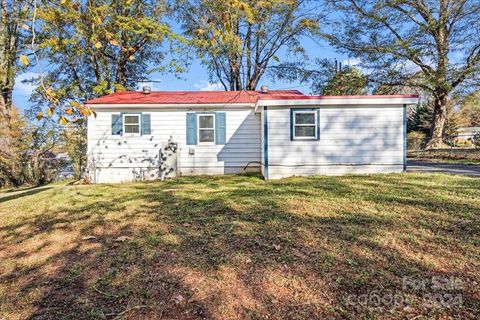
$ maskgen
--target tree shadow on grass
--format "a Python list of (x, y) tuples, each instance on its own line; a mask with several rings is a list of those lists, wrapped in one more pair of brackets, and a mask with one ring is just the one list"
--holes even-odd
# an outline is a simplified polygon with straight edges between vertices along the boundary
[(54, 188), (52, 187), (44, 186), (46, 187), (42, 187), (30, 188), (24, 191), (15, 191), (15, 193), (4, 196), (0, 195), (0, 203), (4, 203), (5, 202), (23, 197), (28, 196), (34, 195), (39, 193)]
[[(355, 318), (362, 317), (383, 318), (387, 311), (390, 318), (404, 318), (407, 314), (403, 305), (399, 308), (354, 304), (350, 298), (373, 292), (381, 294), (402, 293), (410, 298), (408, 315), (451, 316), (470, 316), (479, 310), (478, 291), (467, 285), (460, 291), (464, 299), (464, 308), (423, 309), (424, 291), (404, 290), (403, 277), (427, 279), (434, 275), (455, 276), (470, 281), (478, 270), (478, 265), (472, 265), (470, 270), (462, 268), (447, 270), (428, 260), (429, 255), (442, 254), (442, 245), (448, 245), (449, 249), (472, 248), (472, 239), (451, 231), (454, 219), (431, 222), (431, 230), (441, 230), (441, 237), (430, 234), (417, 239), (423, 246), (408, 245), (409, 238), (401, 235), (411, 231), (413, 221), (392, 210), (400, 203), (408, 190), (394, 181), (383, 179), (383, 189), (378, 190), (373, 177), (362, 184), (356, 177), (293, 179), (268, 184), (250, 175), (220, 178), (188, 178), (165, 182), (102, 187), (114, 191), (110, 196), (94, 197), (86, 191), (74, 195), (71, 200), (76, 206), (63, 205), (42, 217), (31, 218), (9, 226), (9, 232), (17, 232), (16, 237), (2, 239), (7, 243), (2, 251), (13, 245), (21, 246), (33, 237), (41, 238), (55, 232), (78, 235), (65, 242), (65, 247), (50, 253), (47, 259), (36, 261), (33, 267), (25, 267), (13, 249), (4, 256), (15, 264), (0, 278), (2, 283), (16, 283), (14, 293), (5, 293), (10, 302), (5, 308), (16, 309), (26, 303), (31, 309), (24, 315), (33, 319), (95, 319), (115, 317), (155, 319), (252, 318), (278, 318), (297, 319), (333, 317)], [(420, 195), (416, 200), (402, 203), (406, 211), (416, 209), (432, 214), (429, 195)], [(455, 202), (445, 209), (452, 216), (464, 214), (476, 207)], [(314, 203), (303, 212), (294, 206)], [(459, 259), (463, 252), (452, 252), (448, 258)], [(120, 235), (130, 237), (124, 242), (114, 241)], [(81, 240), (85, 235), (95, 235), (93, 240)], [(322, 199), (329, 202), (317, 206), (316, 202)], [(41, 245), (36, 252), (50, 249)], [(470, 255), (463, 262), (475, 261)], [(386, 194), (397, 193), (394, 200)], [(94, 202), (82, 203), (90, 197)], [(429, 243), (441, 239), (444, 243)], [(0, 236), (7, 231), (0, 228)], [(442, 238), (449, 235), (455, 239)]]

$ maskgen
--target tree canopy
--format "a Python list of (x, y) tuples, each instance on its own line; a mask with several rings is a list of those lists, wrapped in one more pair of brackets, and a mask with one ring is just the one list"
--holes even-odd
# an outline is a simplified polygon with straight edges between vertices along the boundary
[(385, 1), (365, 0), (326, 0), (327, 4), (338, 13), (330, 22), (331, 32), (324, 32), (324, 37), (338, 50), (357, 59), (364, 70), (369, 70), (368, 78), (380, 84), (409, 86), (428, 93), (434, 101), (433, 119), (430, 131), (430, 147), (441, 145), (443, 131), (446, 118), (448, 97), (452, 92), (464, 89), (471, 85), (478, 86), (480, 70), (480, 39), (478, 35), (480, 28), (480, 2), (472, 0), (451, 0), (429, 1), (394, 0)]
[(225, 90), (255, 90), (260, 80), (272, 62), (280, 62), (278, 54), (281, 49), (294, 54), (304, 54), (300, 41), (301, 37), (312, 34), (318, 31), (319, 12), (307, 7), (307, 1), (299, 0), (266, 0), (262, 1), (248, 0), (234, 0), (230, 1), (216, 0), (199, 0), (193, 1), (179, 0), (176, 7), (183, 24), (183, 29), (191, 41), (203, 63), (208, 69), (211, 81), (221, 83)]
[(336, 73), (327, 83), (323, 91), (323, 95), (360, 95), (365, 94), (367, 86), (367, 79), (358, 69), (354, 68), (347, 68), (346, 70), (342, 70)]
[(459, 110), (460, 118), (460, 124), (463, 126), (469, 126), (480, 127), (480, 91), (475, 91), (464, 97), (460, 103), (460, 112)]
[[(134, 89), (138, 81), (144, 80), (147, 73), (156, 70), (165, 70), (171, 66), (175, 71), (179, 71), (174, 61), (166, 62), (165, 53), (161, 51), (160, 45), (167, 39), (172, 40), (175, 35), (164, 21), (167, 10), (165, 3), (154, 1), (132, 0), (96, 0), (84, 2), (65, 0), (58, 3), (46, 0), (38, 11), (39, 26), (37, 46), (43, 61), (50, 66), (40, 77), (36, 100), (39, 106), (46, 106), (50, 116), (59, 107), (60, 121), (66, 123), (68, 115), (72, 118), (89, 115), (91, 111), (85, 108), (81, 101), (116, 91)], [(43, 115), (39, 108), (38, 119)], [(156, 65), (153, 69), (150, 64)]]

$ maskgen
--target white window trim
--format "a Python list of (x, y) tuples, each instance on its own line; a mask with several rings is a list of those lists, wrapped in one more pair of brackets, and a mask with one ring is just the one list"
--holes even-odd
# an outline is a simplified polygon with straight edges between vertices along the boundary
[[(197, 129), (198, 145), (215, 145), (216, 143), (216, 117), (214, 113), (198, 113), (197, 116), (197, 124), (198, 122)], [(213, 142), (200, 142), (200, 130), (202, 129), (213, 130)], [(208, 128), (200, 128), (200, 117), (202, 116), (212, 116), (213, 118), (213, 125), (212, 129)]]
[[(141, 115), (139, 114), (123, 114), (122, 117), (122, 121), (123, 129), (122, 127), (123, 135), (124, 136), (141, 136), (141, 130), (142, 132), (141, 125)], [(125, 126), (129, 124), (126, 124), (125, 119), (126, 116), (134, 116), (138, 118), (138, 122), (139, 132), (137, 133), (126, 133)]]
[[(296, 140), (316, 140), (318, 137), (318, 129), (317, 131), (318, 125), (318, 115), (317, 110), (294, 110), (293, 113), (293, 139)], [(314, 124), (296, 124), (296, 114), (314, 114), (314, 118), (315, 120)], [(297, 137), (295, 133), (296, 133), (296, 129), (295, 131), (296, 126), (302, 127), (301, 126), (309, 127), (314, 126), (314, 131), (315, 135), (313, 136), (301, 136)]]

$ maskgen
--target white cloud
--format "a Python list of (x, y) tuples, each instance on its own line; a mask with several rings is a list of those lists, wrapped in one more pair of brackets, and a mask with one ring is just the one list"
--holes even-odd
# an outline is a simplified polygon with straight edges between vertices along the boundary
[(17, 76), (15, 80), (15, 84), (13, 89), (14, 93), (18, 94), (18, 95), (26, 97), (30, 97), (30, 96), (36, 87), (36, 85), (31, 83), (24, 83), (23, 80), (29, 80), (33, 78), (37, 78), (39, 75), (38, 73), (30, 72), (26, 72)]
[(193, 86), (200, 91), (222, 91), (223, 89), (223, 85), (222, 87), (221, 83), (210, 83), (209, 81), (203, 80), (199, 82), (194, 84)]

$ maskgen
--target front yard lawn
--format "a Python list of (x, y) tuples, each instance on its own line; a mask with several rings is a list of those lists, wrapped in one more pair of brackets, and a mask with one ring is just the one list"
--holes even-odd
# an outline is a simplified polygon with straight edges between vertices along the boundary
[(0, 319), (204, 319), (280, 319), (361, 318), (453, 318), (474, 319), (480, 312), (480, 179), (437, 174), (394, 174), (361, 176), (294, 178), (267, 182), (254, 175), (211, 177), (185, 177), (164, 182), (74, 186), (57, 186), (21, 191), (0, 198)]

